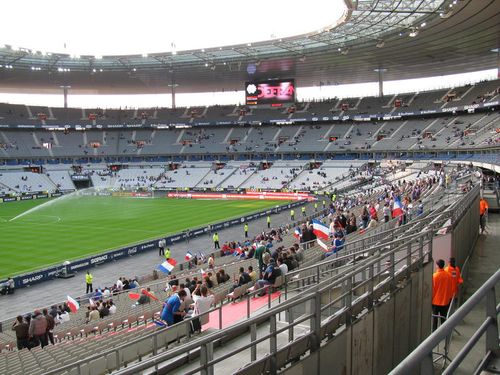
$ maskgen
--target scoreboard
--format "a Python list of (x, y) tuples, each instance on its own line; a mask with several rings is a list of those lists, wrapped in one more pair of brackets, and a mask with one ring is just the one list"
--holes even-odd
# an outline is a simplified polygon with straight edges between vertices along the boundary
[(295, 83), (293, 79), (286, 79), (284, 80), (274, 80), (250, 82), (246, 82), (245, 84), (246, 106), (264, 105), (279, 106), (286, 104), (295, 103)]

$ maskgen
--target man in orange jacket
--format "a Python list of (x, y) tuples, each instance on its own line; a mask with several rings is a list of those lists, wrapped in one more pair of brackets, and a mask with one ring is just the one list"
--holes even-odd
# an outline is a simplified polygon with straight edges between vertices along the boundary
[(488, 204), (486, 200), (485, 200), (483, 196), (480, 200), (479, 204), (480, 212), (480, 222), (481, 234), (483, 234), (485, 229), (486, 223), (486, 219), (488, 212), (489, 205)]
[(445, 261), (440, 258), (436, 263), (438, 268), (433, 275), (432, 307), (433, 315), (433, 332), (437, 327), (439, 317), (441, 320), (441, 324), (445, 321), (449, 308), (450, 303), (453, 296), (453, 278), (450, 273), (444, 271)]
[(449, 263), (445, 270), (447, 272), (452, 276), (453, 280), (453, 295), (455, 299), (458, 295), (460, 285), (463, 284), (463, 280), (461, 276), (460, 267), (456, 266), (456, 262), (455, 258), (451, 257), (449, 260)]

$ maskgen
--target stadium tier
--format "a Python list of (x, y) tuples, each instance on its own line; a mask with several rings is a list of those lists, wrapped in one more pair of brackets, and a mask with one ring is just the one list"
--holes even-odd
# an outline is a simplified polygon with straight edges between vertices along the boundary
[(314, 375), (494, 374), (500, 369), (499, 300), (500, 123), (499, 0), (386, 0), (246, 3), (236, 2), (149, 2), (89, 0), (57, 8), (44, 1), (2, 2), (0, 67), (0, 375)]

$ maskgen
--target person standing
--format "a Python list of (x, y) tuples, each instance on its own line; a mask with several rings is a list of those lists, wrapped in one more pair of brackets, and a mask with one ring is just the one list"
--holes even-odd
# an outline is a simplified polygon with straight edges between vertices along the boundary
[(93, 277), (89, 270), (88, 272), (87, 270), (85, 277), (86, 281), (86, 294), (94, 292), (93, 291), (92, 283), (93, 281)]
[(214, 248), (216, 249), (220, 249), (219, 240), (219, 236), (217, 232), (215, 232), (213, 236)]
[(270, 215), (267, 215), (267, 220), (266, 218), (267, 224), (267, 228), (270, 229), (271, 227), (271, 219)]
[(291, 209), (290, 214), (290, 220), (293, 221), (295, 220), (295, 213), (293, 209)]
[(42, 311), (45, 318), (46, 318), (47, 322), (47, 331), (46, 331), (48, 342), (49, 340), (52, 345), (55, 345), (54, 339), (53, 330), (55, 326), (55, 320), (53, 316), (49, 314), (48, 315), (48, 311), (45, 307)]
[(442, 324), (445, 320), (449, 309), (450, 302), (453, 297), (453, 278), (449, 273), (444, 270), (445, 262), (441, 258), (436, 262), (437, 268), (433, 275), (432, 303), (433, 321), (433, 331), (437, 329), (438, 323), (439, 318)]
[(459, 290), (460, 285), (463, 284), (463, 280), (461, 276), (460, 268), (456, 265), (456, 261), (454, 257), (449, 258), (449, 263), (447, 267), (446, 265), (445, 271), (449, 273), (452, 276), (453, 280), (453, 288), (452, 292), (454, 298), (457, 298)]
[(165, 259), (168, 261), (171, 257), (171, 252), (168, 246), (165, 250)]
[(200, 290), (201, 296), (195, 300), (194, 306), (193, 317), (197, 317), (192, 321), (192, 327), (194, 332), (201, 332), (202, 325), (209, 323), (209, 314), (205, 314), (210, 310), (211, 306), (215, 304), (215, 298), (213, 294), (205, 285), (201, 285)]
[(305, 217), (306, 215), (306, 210), (305, 206), (302, 206), (301, 210), (302, 212), (302, 216)]
[(318, 210), (318, 205), (317, 200), (314, 204), (314, 211), (317, 212)]
[(29, 325), (24, 321), (22, 315), (18, 315), (12, 327), (12, 330), (16, 332), (17, 346), (18, 350), (23, 350), (21, 349), (26, 348), (30, 349), (29, 346)]
[(489, 206), (487, 202), (484, 198), (485, 197), (481, 197), (479, 204), (480, 214), (480, 224), (481, 234), (483, 234), (485, 230), (486, 224), (486, 220), (488, 212)]
[(30, 338), (33, 338), (35, 342), (35, 346), (41, 345), (42, 348), (48, 344), (47, 339), (47, 335), (46, 335), (48, 324), (47, 320), (41, 313), (38, 309), (34, 311), (34, 314), (30, 322), (29, 330), (29, 334)]
[(159, 256), (165, 255), (164, 251), (165, 249), (166, 243), (165, 239), (160, 239), (158, 243), (159, 251)]
[(245, 238), (248, 238), (248, 230), (249, 228), (248, 223), (245, 223), (244, 226), (244, 232)]

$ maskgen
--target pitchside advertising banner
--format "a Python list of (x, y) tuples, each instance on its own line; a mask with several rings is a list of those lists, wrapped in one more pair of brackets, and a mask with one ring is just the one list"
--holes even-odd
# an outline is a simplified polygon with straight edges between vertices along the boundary
[[(119, 249), (109, 252), (78, 260), (72, 261), (66, 268), (68, 273), (74, 273), (94, 266), (113, 261), (157, 248), (157, 245), (160, 238), (154, 240), (131, 246)], [(272, 213), (277, 213), (306, 203), (306, 200), (301, 200), (249, 215), (214, 224), (209, 228), (212, 232), (259, 218)], [(58, 274), (62, 272), (65, 266), (60, 265), (27, 274), (15, 277), (14, 278), (16, 288), (22, 288), (55, 278)], [(192, 238), (208, 232), (208, 227), (197, 228), (173, 235), (165, 238), (168, 245), (185, 240), (188, 237)], [(47, 194), (36, 195), (37, 199), (43, 196), (47, 197)], [(7, 280), (0, 280), (1, 283)]]
[(13, 197), (7, 197), (1, 198), (0, 202), (7, 202), (22, 201), (29, 200), (42, 199), (52, 197), (59, 197), (63, 195), (62, 193), (38, 193), (36, 194), (32, 194)]

